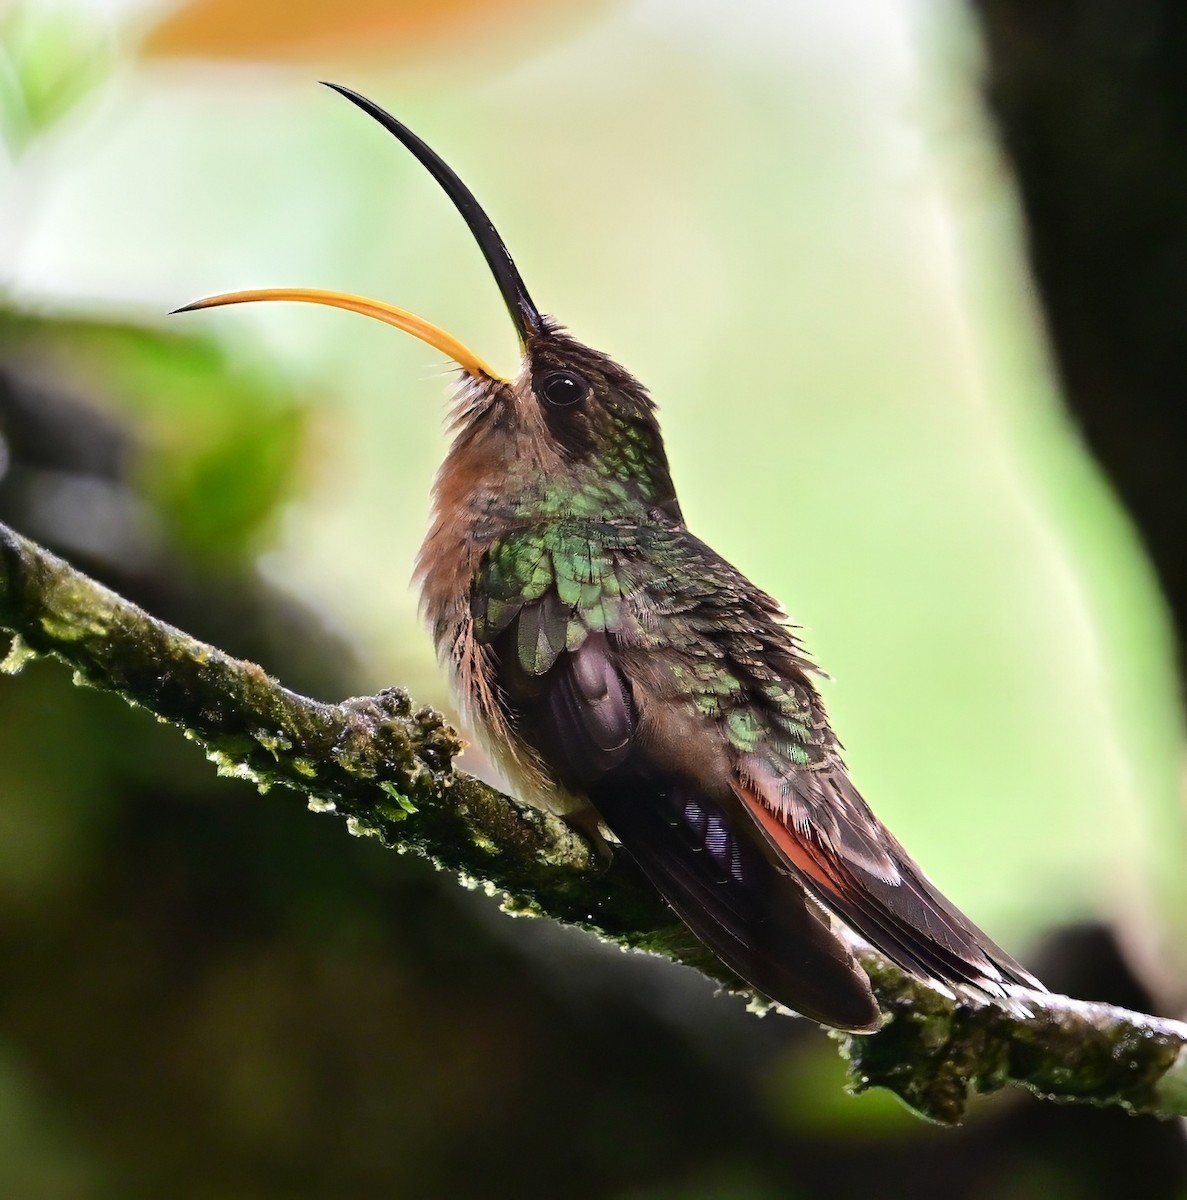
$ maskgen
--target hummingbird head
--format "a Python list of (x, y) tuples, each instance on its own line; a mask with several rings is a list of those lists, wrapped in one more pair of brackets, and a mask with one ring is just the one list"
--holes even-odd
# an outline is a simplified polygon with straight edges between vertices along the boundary
[(327, 84), (390, 131), (436, 179), (462, 216), (480, 248), (506, 304), (521, 344), (522, 366), (514, 378), (503, 377), (455, 337), (419, 316), (389, 304), (350, 294), (313, 289), (261, 289), (215, 295), (174, 310), (183, 312), (245, 302), (284, 300), (319, 304), (357, 312), (403, 329), (451, 358), (465, 373), (457, 413), (459, 443), (481, 441), (485, 456), (503, 465), (511, 487), (548, 495), (555, 507), (558, 496), (605, 493), (604, 500), (679, 515), (654, 406), (645, 388), (610, 357), (579, 342), (536, 307), (498, 232), (468, 187), (424, 141), (374, 102), (347, 87)]

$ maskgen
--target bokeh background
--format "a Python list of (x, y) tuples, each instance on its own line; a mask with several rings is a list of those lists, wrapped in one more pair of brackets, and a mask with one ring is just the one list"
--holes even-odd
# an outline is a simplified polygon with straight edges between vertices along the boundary
[[(374, 95), (440, 150), (489, 208), (539, 305), (632, 369), (655, 393), (689, 524), (789, 607), (830, 675), (826, 696), (860, 786), (946, 892), (1057, 988), (1178, 1016), (1187, 996), (1187, 905), (1177, 618), (1184, 610), (1183, 378), (1187, 35), (1169, 3), (913, 0), (341, 0), (337, 3), (8, 0), (0, 18), (0, 516), (176, 623), (329, 700), (400, 682), (422, 700), (449, 705), (407, 578), (426, 519), (450, 371), (418, 342), (350, 315), (283, 305), (166, 317), (180, 303), (237, 287), (305, 284), (368, 293), (423, 313), (508, 370), (515, 337), (474, 245), (442, 193), (392, 139), (315, 81), (329, 77)], [(0, 682), (0, 1194), (16, 1197), (605, 1197), (614, 1200), (764, 1200), (787, 1197), (1095, 1197), (1146, 1196), (1187, 1197), (1181, 1126), (991, 1096), (957, 1133), (930, 1128), (881, 1095), (846, 1096), (834, 1044), (804, 1023), (753, 1017), (694, 974), (526, 920), (280, 796), (217, 777), (195, 747), (110, 698), (73, 688), (61, 668), (37, 663)]]

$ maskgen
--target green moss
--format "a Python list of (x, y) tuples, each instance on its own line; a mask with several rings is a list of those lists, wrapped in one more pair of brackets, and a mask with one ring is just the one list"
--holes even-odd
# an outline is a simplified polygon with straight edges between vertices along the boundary
[(375, 837), (383, 839), (383, 832), (372, 823), (361, 817), (353, 815), (347, 818), (347, 829), (352, 836), (361, 837)]
[(18, 675), (27, 664), (38, 657), (38, 653), (26, 644), (19, 634), (14, 634), (8, 651), (0, 663), (0, 673), (11, 675)]
[(270, 752), (275, 758), (279, 758), (281, 753), (292, 749), (292, 740), (281, 731), (271, 732), (264, 730), (260, 730), (254, 733), (255, 740), (266, 750)]
[(259, 784), (264, 778), (241, 758), (233, 756), (221, 750), (207, 747), (206, 756), (215, 766), (218, 774), (225, 777), (243, 779)]
[(52, 642), (74, 642), (107, 636), (109, 629), (107, 622), (99, 616), (81, 617), (77, 614), (77, 604), (71, 604), (65, 615), (54, 612), (47, 612), (42, 614), (39, 621), (41, 632)]

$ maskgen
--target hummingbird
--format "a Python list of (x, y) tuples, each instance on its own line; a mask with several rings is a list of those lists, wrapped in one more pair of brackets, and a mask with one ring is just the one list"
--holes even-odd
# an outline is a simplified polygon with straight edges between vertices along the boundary
[(268, 300), (308, 302), (362, 313), (413, 334), (457, 364), (461, 372), (450, 420), (452, 443), (434, 482), (431, 523), (416, 565), (425, 617), (466, 721), (521, 796), (591, 829), (630, 857), (684, 923), (727, 966), (769, 999), (818, 1023), (861, 1034), (879, 1027), (880, 1007), (841, 927), (846, 926), (905, 971), (945, 991), (1002, 1000), (1043, 986), (944, 897), (867, 805), (848, 774), (814, 680), (816, 672), (780, 604), (686, 528), (652, 399), (645, 387), (612, 358), (583, 344), (537, 308), (499, 234), (470, 190), (434, 150), (384, 109), (346, 86), (327, 84), (394, 135), (438, 183), (468, 225), (507, 306), (523, 353), (518, 374), (504, 378), (452, 335), (407, 310), (356, 295), (307, 289), (265, 289), (215, 295), (175, 311)]

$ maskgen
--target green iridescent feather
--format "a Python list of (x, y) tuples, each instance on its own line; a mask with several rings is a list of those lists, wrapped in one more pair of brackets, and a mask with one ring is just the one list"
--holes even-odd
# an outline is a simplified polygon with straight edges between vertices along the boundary
[(490, 547), (472, 587), (471, 602), (475, 638), (488, 645), (515, 626), (514, 646), (519, 668), (530, 677), (548, 674), (561, 653), (579, 650), (591, 633), (610, 633), (626, 660), (652, 651), (668, 677), (667, 698), (719, 723), (729, 743), (741, 754), (760, 754), (775, 767), (802, 765), (830, 754), (835, 744), (805, 677), (810, 665), (799, 651), (776, 603), (748, 584), (740, 574), (681, 527), (585, 521), (571, 515), (567, 518), (509, 532)]

